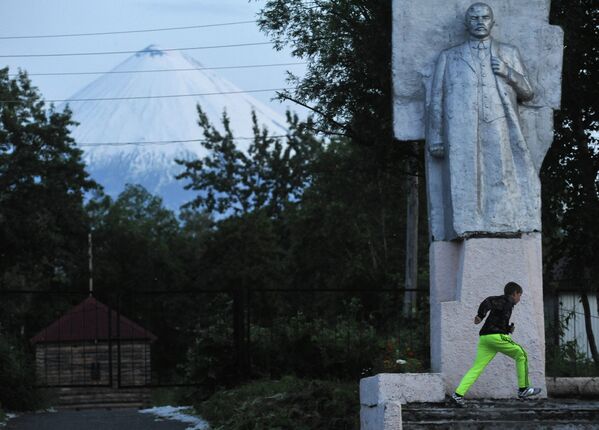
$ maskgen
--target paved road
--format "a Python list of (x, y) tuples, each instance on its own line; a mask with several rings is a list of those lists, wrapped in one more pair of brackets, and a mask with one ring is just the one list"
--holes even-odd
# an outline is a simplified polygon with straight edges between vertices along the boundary
[(61, 411), (50, 413), (44, 413), (26, 414), (10, 420), (5, 428), (7, 430), (184, 430), (191, 426), (185, 423), (162, 419), (150, 414), (141, 414), (135, 409), (115, 409), (113, 410), (103, 410)]

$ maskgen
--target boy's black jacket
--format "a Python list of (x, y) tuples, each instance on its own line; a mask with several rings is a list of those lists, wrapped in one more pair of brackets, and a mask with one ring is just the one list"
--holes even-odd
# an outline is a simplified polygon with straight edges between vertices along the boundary
[(504, 295), (487, 297), (480, 305), (477, 314), (479, 318), (483, 319), (488, 312), (491, 311), (479, 333), (480, 335), (495, 334), (510, 334), (509, 322), (514, 304), (513, 300), (510, 296)]

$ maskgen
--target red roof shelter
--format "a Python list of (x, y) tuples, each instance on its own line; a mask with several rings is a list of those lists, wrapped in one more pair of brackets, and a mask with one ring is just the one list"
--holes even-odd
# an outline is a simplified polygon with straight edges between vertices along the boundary
[[(96, 299), (90, 296), (70, 310), (60, 318), (31, 338), (33, 344), (44, 342), (108, 341), (109, 326), (112, 333), (110, 337), (113, 341), (118, 338), (122, 340), (147, 340), (152, 342), (158, 339), (155, 335), (129, 319), (121, 315)], [(120, 326), (116, 324), (119, 317)], [(112, 318), (109, 322), (109, 314)]]
[(35, 346), (37, 381), (42, 385), (52, 387), (144, 387), (151, 383), (151, 345), (157, 338), (154, 334), (90, 296), (68, 311), (62, 316), (30, 339)]

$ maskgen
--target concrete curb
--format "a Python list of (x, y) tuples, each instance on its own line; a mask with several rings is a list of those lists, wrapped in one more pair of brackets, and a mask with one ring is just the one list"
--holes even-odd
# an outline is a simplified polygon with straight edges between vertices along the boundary
[(546, 380), (548, 395), (552, 397), (599, 397), (599, 377), (547, 377)]

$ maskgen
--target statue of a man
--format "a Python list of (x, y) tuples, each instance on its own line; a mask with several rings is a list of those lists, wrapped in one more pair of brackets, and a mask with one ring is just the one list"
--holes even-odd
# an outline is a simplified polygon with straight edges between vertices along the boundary
[(540, 182), (521, 128), (518, 102), (529, 101), (535, 96), (517, 47), (493, 40), (490, 34), (495, 22), (492, 8), (483, 3), (475, 3), (469, 7), (465, 15), (465, 24), (470, 37), (464, 43), (441, 52), (436, 63), (428, 107), (427, 139), (428, 151), (432, 157), (431, 166), (443, 170), (443, 211), (445, 215), (445, 237), (440, 239), (466, 238), (481, 235), (510, 235), (540, 230)]

